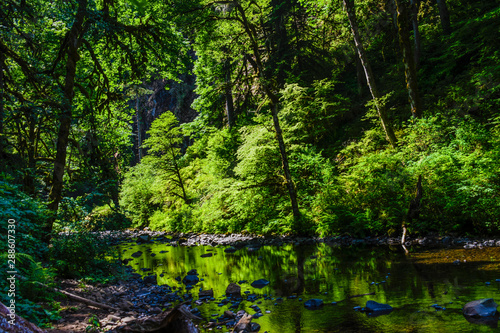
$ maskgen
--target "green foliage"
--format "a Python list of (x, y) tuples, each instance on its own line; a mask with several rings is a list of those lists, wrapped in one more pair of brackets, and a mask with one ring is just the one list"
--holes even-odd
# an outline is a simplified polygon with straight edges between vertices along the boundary
[(94, 231), (117, 230), (122, 230), (127, 228), (131, 226), (131, 222), (124, 214), (120, 212), (108, 205), (106, 206), (97, 207), (83, 220), (83, 227), (85, 230)]
[(121, 188), (120, 199), (120, 205), (123, 210), (125, 215), (131, 219), (134, 227), (147, 226), (148, 220), (159, 205), (153, 203), (153, 198), (155, 194), (153, 191), (153, 184), (155, 180), (155, 172), (151, 166), (146, 164), (139, 164), (130, 169), (126, 174)]
[(101, 238), (96, 234), (83, 230), (79, 230), (78, 232), (63, 234), (52, 241), (50, 252), (50, 261), (54, 268), (60, 276), (67, 277), (81, 277), (86, 275), (96, 277), (108, 276), (116, 271), (116, 267), (112, 260), (116, 257), (115, 249), (111, 247), (108, 240)]

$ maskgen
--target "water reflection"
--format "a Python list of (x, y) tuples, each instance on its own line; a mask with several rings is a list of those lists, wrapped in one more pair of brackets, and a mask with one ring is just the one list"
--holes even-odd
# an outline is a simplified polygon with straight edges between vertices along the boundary
[[(416, 252), (406, 255), (401, 248), (363, 247), (338, 248), (322, 244), (295, 247), (292, 243), (278, 247), (264, 246), (250, 253), (245, 247), (233, 253), (225, 253), (222, 247), (175, 247), (165, 243), (140, 245), (126, 243), (121, 246), (123, 258), (132, 258), (130, 265), (140, 274), (149, 275), (141, 269), (150, 268), (158, 277), (158, 283), (178, 287), (185, 293), (185, 286), (175, 278), (183, 278), (189, 270), (197, 269), (201, 281), (190, 291), (196, 300), (199, 290), (213, 289), (216, 301), (197, 306), (206, 319), (211, 319), (213, 314), (222, 314), (232, 303), (220, 307), (218, 300), (222, 300), (228, 284), (246, 280), (241, 286), (243, 295), (252, 294), (262, 297), (255, 302), (243, 301), (238, 307), (254, 315), (254, 311), (249, 306), (258, 302), (264, 316), (254, 320), (262, 326), (261, 331), (276, 332), (487, 332), (496, 324), (495, 320), (478, 324), (469, 322), (462, 316), (461, 310), (464, 304), (472, 300), (484, 298), (493, 298), (500, 302), (500, 283), (494, 281), (500, 278), (500, 251), (495, 248), (480, 250), (433, 250)], [(379, 316), (368, 316), (364, 313), (352, 309), (357, 306), (364, 307), (368, 300), (391, 305), (395, 309), (390, 314)], [(312, 298), (321, 298), (325, 305), (316, 311), (307, 310), (302, 303)], [(250, 284), (257, 279), (266, 279), (271, 283), (261, 289), (253, 288)], [(134, 258), (130, 255), (137, 251), (143, 251), (142, 257)], [(367, 296), (351, 297), (362, 294), (372, 294)], [(212, 256), (201, 256), (211, 252)]]

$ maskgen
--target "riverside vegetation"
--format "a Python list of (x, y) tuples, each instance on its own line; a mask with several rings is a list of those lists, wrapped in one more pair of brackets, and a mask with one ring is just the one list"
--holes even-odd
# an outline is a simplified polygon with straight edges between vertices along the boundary
[[(495, 236), (499, 234), (500, 199), (500, 40), (499, 1), (446, 0), (430, 1), (325, 0), (183, 1), (118, 0), (114, 1), (74, 0), (64, 2), (3, 0), (0, 6), (0, 218), (0, 254), (7, 261), (7, 220), (16, 220), (17, 269), (25, 279), (18, 279), (18, 313), (43, 326), (58, 318), (59, 302), (35, 281), (50, 285), (59, 278), (69, 277), (96, 282), (112, 282), (125, 274), (116, 263), (118, 252), (104, 239), (97, 239), (91, 231), (133, 228), (177, 232), (366, 237), (370, 236), (399, 237), (405, 229), (409, 235)], [(8, 302), (5, 269), (1, 273), (1, 303)], [(56, 236), (61, 232), (72, 232), (66, 237)]]

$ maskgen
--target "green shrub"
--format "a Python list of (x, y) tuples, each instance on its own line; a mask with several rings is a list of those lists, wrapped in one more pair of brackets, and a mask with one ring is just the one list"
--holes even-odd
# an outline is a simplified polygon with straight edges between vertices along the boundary
[(112, 259), (116, 257), (116, 252), (110, 245), (106, 239), (99, 238), (97, 234), (91, 233), (87, 231), (81, 230), (77, 232), (60, 235), (52, 240), (52, 247), (50, 251), (50, 262), (59, 275), (65, 277), (81, 277), (86, 275), (95, 276), (107, 276), (116, 270)]

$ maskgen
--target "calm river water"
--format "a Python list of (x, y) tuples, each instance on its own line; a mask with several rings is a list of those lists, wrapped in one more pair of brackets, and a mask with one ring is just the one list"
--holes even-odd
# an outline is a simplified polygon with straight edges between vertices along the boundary
[[(407, 255), (398, 247), (334, 247), (324, 244), (305, 246), (284, 245), (280, 247), (264, 246), (252, 253), (245, 247), (231, 254), (224, 252), (225, 247), (174, 247), (167, 243), (143, 244), (121, 244), (122, 257), (134, 259), (129, 264), (141, 275), (157, 274), (159, 284), (166, 284), (179, 290), (180, 295), (186, 293), (185, 286), (175, 278), (184, 277), (189, 270), (196, 269), (201, 280), (190, 291), (196, 301), (200, 289), (213, 289), (215, 301), (197, 306), (204, 318), (211, 319), (223, 314), (231, 304), (219, 306), (229, 282), (240, 283), (243, 297), (250, 295), (263, 296), (255, 301), (242, 301), (237, 310), (245, 309), (250, 315), (256, 312), (249, 306), (257, 304), (264, 316), (253, 320), (261, 325), (261, 332), (278, 333), (301, 332), (491, 332), (493, 328), (484, 324), (470, 323), (463, 317), (461, 309), (466, 302), (483, 298), (493, 298), (500, 304), (500, 270), (500, 248), (493, 248), (466, 250), (462, 249), (416, 250)], [(374, 317), (355, 310), (356, 306), (364, 307), (369, 300), (391, 305), (394, 309), (391, 313)], [(323, 299), (324, 306), (316, 310), (305, 309), (304, 302), (312, 298)], [(249, 285), (257, 279), (266, 279), (271, 283), (260, 290)], [(139, 258), (132, 258), (131, 254), (137, 251), (144, 252)], [(376, 294), (359, 297), (348, 297), (372, 292)], [(224, 327), (212, 331), (229, 332)], [(143, 272), (142, 268), (151, 268), (153, 272)], [(212, 257), (200, 257), (211, 252)], [(444, 310), (431, 306), (436, 304)]]

